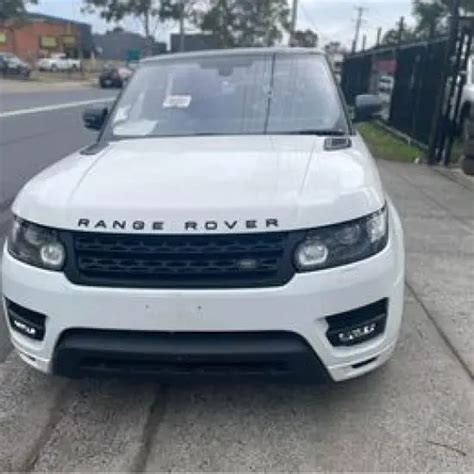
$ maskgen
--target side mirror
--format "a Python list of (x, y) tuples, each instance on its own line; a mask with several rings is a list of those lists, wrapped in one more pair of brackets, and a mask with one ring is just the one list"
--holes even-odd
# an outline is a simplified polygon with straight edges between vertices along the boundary
[(96, 130), (101, 130), (105, 122), (108, 112), (108, 108), (89, 108), (84, 111), (83, 116), (83, 122), (85, 127), (89, 129)]
[(372, 120), (378, 117), (382, 113), (383, 107), (383, 103), (380, 97), (376, 95), (365, 94), (357, 96), (355, 102), (355, 115), (354, 122), (360, 122)]

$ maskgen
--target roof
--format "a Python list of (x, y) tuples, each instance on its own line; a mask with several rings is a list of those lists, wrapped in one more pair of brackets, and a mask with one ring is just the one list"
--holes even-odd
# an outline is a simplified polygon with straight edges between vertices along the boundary
[(40, 13), (32, 12), (28, 12), (26, 16), (30, 19), (36, 19), (43, 20), (55, 23), (67, 23), (91, 27), (91, 25), (87, 23), (59, 17), (54, 16)]
[(144, 59), (142, 62), (147, 63), (151, 62), (166, 61), (175, 58), (196, 58), (207, 57), (228, 56), (251, 55), (287, 54), (311, 54), (324, 55), (325, 53), (318, 49), (314, 48), (288, 47), (271, 47), (269, 48), (255, 47), (253, 48), (238, 48), (220, 49), (203, 51), (179, 53), (174, 53), (163, 56), (155, 56)]

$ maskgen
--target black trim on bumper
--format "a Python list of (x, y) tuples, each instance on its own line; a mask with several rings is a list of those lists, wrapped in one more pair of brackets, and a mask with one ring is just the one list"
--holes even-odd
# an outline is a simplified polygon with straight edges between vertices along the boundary
[(95, 374), (146, 376), (161, 380), (177, 380), (181, 381), (226, 378), (272, 377), (306, 381), (326, 381), (330, 380), (327, 370), (306, 341), (299, 335), (287, 332), (238, 332), (228, 333), (150, 332), (80, 329), (75, 329), (64, 332), (55, 350), (53, 370), (55, 374), (73, 377)]

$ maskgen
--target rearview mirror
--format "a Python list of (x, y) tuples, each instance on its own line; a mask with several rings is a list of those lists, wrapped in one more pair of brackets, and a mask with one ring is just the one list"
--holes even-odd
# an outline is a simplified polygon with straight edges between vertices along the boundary
[(364, 94), (356, 97), (355, 104), (355, 115), (354, 122), (360, 122), (372, 120), (378, 117), (381, 113), (383, 109), (383, 103), (380, 97), (376, 95)]
[(108, 112), (108, 108), (89, 108), (84, 111), (83, 116), (83, 122), (85, 127), (89, 129), (96, 130), (101, 130), (105, 122)]

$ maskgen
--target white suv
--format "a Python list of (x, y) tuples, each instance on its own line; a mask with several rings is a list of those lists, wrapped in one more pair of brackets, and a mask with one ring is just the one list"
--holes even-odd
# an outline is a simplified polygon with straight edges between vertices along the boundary
[[(403, 235), (398, 214), (382, 187), (374, 161), (358, 133), (354, 132), (325, 56), (310, 49), (239, 49), (235, 50), (175, 55), (145, 60), (111, 111), (91, 109), (84, 114), (87, 127), (101, 130), (97, 144), (52, 166), (27, 184), (13, 203), (14, 224), (2, 257), (3, 301), (13, 344), (24, 361), (40, 371), (73, 376), (94, 373), (128, 373), (150, 375), (156, 378), (266, 375), (307, 379), (327, 377), (337, 382), (367, 373), (387, 361), (395, 348), (402, 316), (404, 288), (404, 256)], [(376, 98), (364, 95), (357, 100), (357, 116), (367, 118), (381, 108)]]

